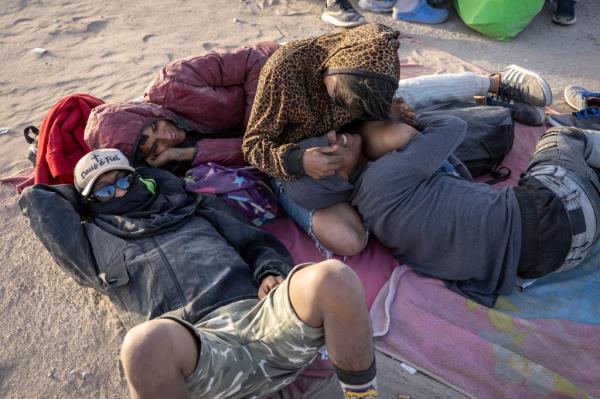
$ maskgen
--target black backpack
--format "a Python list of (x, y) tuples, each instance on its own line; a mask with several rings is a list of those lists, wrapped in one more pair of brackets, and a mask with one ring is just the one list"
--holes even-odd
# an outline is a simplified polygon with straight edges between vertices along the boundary
[[(509, 110), (503, 107), (489, 106), (473, 106), (469, 104), (467, 108), (451, 109), (439, 109), (422, 113), (419, 116), (444, 115), (453, 115), (465, 121), (468, 127), (464, 140), (453, 154), (462, 161), (469, 170), (472, 176), (477, 177), (487, 173), (493, 178), (485, 182), (489, 184), (494, 184), (508, 179), (511, 174), (510, 169), (500, 166), (505, 157), (512, 148), (514, 140), (514, 124)], [(447, 107), (465, 106), (463, 104), (449, 104)]]

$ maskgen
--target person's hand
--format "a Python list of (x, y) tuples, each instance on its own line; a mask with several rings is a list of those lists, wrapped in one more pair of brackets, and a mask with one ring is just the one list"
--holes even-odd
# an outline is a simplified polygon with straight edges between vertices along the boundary
[(153, 157), (149, 157), (144, 160), (152, 167), (158, 168), (170, 162), (175, 161), (192, 161), (195, 155), (196, 150), (192, 147), (182, 148), (173, 147), (168, 149)]
[(416, 113), (414, 108), (407, 103), (401, 98), (396, 98), (392, 103), (390, 111), (390, 116), (392, 120), (406, 123), (414, 126), (416, 122)]
[(271, 290), (284, 281), (284, 278), (280, 276), (269, 275), (264, 277), (259, 288), (258, 292), (258, 296), (261, 300), (268, 295)]
[(332, 146), (324, 147), (313, 147), (305, 150), (302, 157), (302, 161), (305, 173), (310, 177), (317, 180), (333, 175), (339, 170), (342, 165), (343, 157), (336, 153), (338, 149), (337, 144)]

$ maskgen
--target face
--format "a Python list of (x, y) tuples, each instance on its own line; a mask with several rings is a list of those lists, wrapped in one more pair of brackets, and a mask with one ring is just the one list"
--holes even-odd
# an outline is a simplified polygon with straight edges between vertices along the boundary
[(96, 181), (91, 191), (91, 194), (94, 199), (100, 202), (105, 202), (115, 198), (119, 198), (125, 195), (128, 191), (131, 184), (131, 172), (123, 170), (114, 170), (102, 174)]
[(343, 133), (336, 134), (332, 132), (328, 134), (329, 145), (338, 145), (338, 149), (336, 153), (343, 156), (342, 166), (339, 171), (341, 175), (348, 176), (353, 173), (358, 165), (360, 159), (362, 148), (362, 140), (361, 136), (357, 134)]
[(144, 158), (154, 158), (164, 151), (183, 143), (186, 137), (185, 131), (179, 128), (173, 123), (167, 120), (157, 120), (143, 130), (141, 134), (147, 137), (140, 145), (140, 150)]
[(335, 75), (325, 75), (323, 79), (328, 95), (334, 100), (336, 80), (337, 79)]

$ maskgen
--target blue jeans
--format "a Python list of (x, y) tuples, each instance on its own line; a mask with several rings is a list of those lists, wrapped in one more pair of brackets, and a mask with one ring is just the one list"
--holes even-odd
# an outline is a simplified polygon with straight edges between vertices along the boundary
[(277, 199), (288, 216), (293, 220), (306, 232), (312, 237), (314, 238), (312, 230), (312, 218), (314, 211), (303, 207), (295, 203), (283, 190), (283, 185), (280, 180), (273, 178), (271, 180), (271, 184), (276, 195)]
[(276, 178), (272, 178), (271, 183), (277, 198), (283, 209), (289, 217), (297, 223), (311, 238), (321, 253), (328, 259), (332, 257), (333, 253), (325, 248), (318, 240), (315, 235), (312, 228), (312, 221), (314, 210), (305, 208), (297, 204), (285, 193), (282, 182)]

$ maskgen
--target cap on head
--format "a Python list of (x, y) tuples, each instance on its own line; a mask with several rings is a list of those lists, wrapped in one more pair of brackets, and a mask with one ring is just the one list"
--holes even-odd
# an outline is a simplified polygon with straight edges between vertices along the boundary
[(88, 195), (92, 189), (97, 179), (103, 174), (109, 171), (116, 170), (125, 170), (135, 172), (134, 168), (130, 166), (129, 162), (122, 152), (116, 149), (99, 149), (90, 152), (81, 158), (76, 165), (74, 173), (74, 180), (76, 188), (84, 197)]

